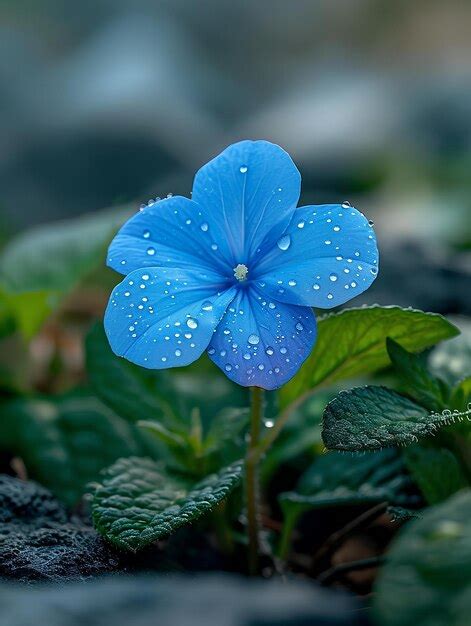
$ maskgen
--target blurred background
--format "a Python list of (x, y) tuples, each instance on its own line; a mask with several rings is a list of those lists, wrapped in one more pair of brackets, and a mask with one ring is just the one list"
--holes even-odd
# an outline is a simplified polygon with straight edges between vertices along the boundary
[(470, 313), (471, 174), (471, 5), (468, 0), (396, 0), (257, 0), (83, 0), (78, 3), (55, 0), (1, 0), (0, 7), (0, 198), (2, 240), (35, 224), (67, 218), (124, 203), (134, 203), (135, 209), (150, 197), (190, 193), (194, 171), (231, 142), (244, 138), (264, 138), (280, 144), (291, 153), (303, 176), (302, 203), (349, 201), (375, 221), (382, 253), (382, 271), (373, 289), (363, 296), (361, 302), (393, 303), (454, 314)]

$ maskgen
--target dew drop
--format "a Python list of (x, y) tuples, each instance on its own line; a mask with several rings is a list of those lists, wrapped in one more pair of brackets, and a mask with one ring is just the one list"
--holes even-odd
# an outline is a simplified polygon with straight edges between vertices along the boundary
[(301, 331), (305, 330), (304, 329), (303, 325), (299, 322), (296, 325), (296, 330)]
[(346, 201), (344, 201), (341, 206), (343, 207), (341, 208), (350, 208), (351, 206), (350, 202)]
[(298, 223), (297, 226), (300, 229), (304, 228), (305, 224), (305, 223), (306, 222), (302, 221)]
[(181, 350), (177, 349), (176, 351), (175, 349), (175, 356), (179, 357), (180, 355), (181, 357)]
[(377, 268), (374, 267), (370, 269), (371, 274), (376, 275), (378, 272)]
[(285, 347), (281, 347), (280, 349), (280, 353), (282, 354), (286, 354), (287, 352), (287, 348)]
[(329, 277), (332, 282), (336, 282), (338, 279), (338, 275), (334, 273), (331, 273)]
[(289, 280), (288, 283), (289, 286), (292, 287), (296, 286), (296, 284), (297, 284), (295, 280)]
[(148, 239), (149, 238), (151, 233), (150, 232), (149, 230), (145, 230), (143, 233), (143, 237), (146, 239)]
[(268, 428), (273, 428), (274, 424), (274, 421), (270, 419), (265, 419), (264, 422), (265, 427)]
[(333, 231), (338, 232), (341, 230), (339, 226), (334, 226), (333, 229)]
[(268, 356), (272, 356), (274, 353), (274, 351), (272, 347), (268, 346), (265, 351)]
[(333, 299), (333, 295), (332, 293), (328, 293), (327, 296), (328, 299)]
[(151, 247), (150, 246), (147, 250), (147, 254), (150, 256), (156, 255), (155, 254), (155, 248)]
[(226, 364), (225, 366), (225, 370), (229, 372), (230, 371), (232, 370), (232, 366), (230, 364)]
[(374, 226), (374, 224), (373, 220), (369, 220), (368, 223), (370, 227)]
[(202, 307), (201, 307), (203, 311), (212, 311), (213, 307), (212, 303), (209, 301), (205, 301), (207, 302), (203, 302)]
[(260, 340), (259, 336), (255, 334), (251, 334), (248, 338), (248, 343), (252, 345), (258, 345), (258, 344)]
[(208, 224), (205, 222), (201, 224), (200, 228), (203, 232), (207, 232), (209, 228)]
[(189, 328), (194, 330), (195, 329), (198, 327), (198, 324), (196, 320), (192, 318), (189, 318), (186, 323)]
[(240, 173), (244, 174), (248, 171), (248, 167), (244, 165), (242, 165), (239, 169)]
[(316, 283), (313, 285), (313, 289), (315, 290), (319, 290), (320, 289), (320, 285)]
[(291, 244), (291, 239), (290, 235), (284, 235), (278, 240), (277, 245), (280, 250), (284, 251), (288, 250)]
[(127, 292), (124, 292), (124, 296), (127, 297), (129, 297), (131, 295), (129, 291), (125, 291)]

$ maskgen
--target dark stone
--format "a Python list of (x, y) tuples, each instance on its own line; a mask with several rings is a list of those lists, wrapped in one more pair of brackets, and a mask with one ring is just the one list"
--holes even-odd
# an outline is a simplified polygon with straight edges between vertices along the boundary
[(0, 476), (0, 577), (25, 581), (40, 580), (60, 581), (77, 578), (81, 579), (115, 570), (119, 562), (116, 555), (93, 529), (78, 520), (70, 520), (65, 509), (50, 492), (35, 483), (23, 481), (9, 476)]
[(26, 588), (4, 585), (0, 591), (2, 611), (0, 626), (32, 626), (40, 623), (49, 626), (138, 626), (245, 626), (364, 626), (368, 623), (359, 603), (349, 596), (302, 582), (288, 582), (245, 579), (222, 574), (202, 575), (196, 576), (150, 576), (103, 578), (90, 582), (51, 586), (42, 584)]

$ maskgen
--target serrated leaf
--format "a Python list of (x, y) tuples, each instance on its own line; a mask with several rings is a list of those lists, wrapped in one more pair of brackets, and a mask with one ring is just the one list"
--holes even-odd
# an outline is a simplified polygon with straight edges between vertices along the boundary
[(417, 441), (421, 437), (434, 434), (438, 427), (444, 425), (443, 416), (433, 413), (429, 414), (427, 410), (386, 387), (374, 386), (366, 386), (340, 392), (327, 406), (324, 412), (324, 422), (322, 436), (326, 447), (331, 449), (355, 451), (379, 449), (386, 446), (408, 445)]
[(427, 358), (425, 354), (415, 354), (406, 350), (399, 344), (388, 337), (386, 342), (388, 354), (395, 369), (399, 376), (404, 387), (404, 391), (420, 404), (430, 410), (440, 410), (445, 408), (447, 399), (449, 395), (449, 389), (444, 382), (432, 375), (427, 366)]
[(451, 450), (431, 444), (427, 445), (418, 444), (408, 447), (404, 452), (405, 461), (415, 481), (424, 495), (427, 502), (432, 505), (442, 502), (458, 491), (467, 486), (467, 481), (459, 461)]
[(2, 404), (0, 412), (0, 448), (21, 457), (25, 463), (29, 476), (46, 486), (59, 498), (68, 505), (76, 504), (85, 491), (85, 486), (91, 481), (97, 479), (100, 471), (120, 457), (139, 454), (149, 454), (152, 449), (151, 442), (135, 427), (127, 423), (94, 398), (89, 396), (76, 395), (59, 398), (53, 397), (40, 397), (32, 399), (19, 398)]
[(424, 512), (422, 517), (407, 524), (394, 542), (387, 556), (387, 560), (377, 580), (373, 604), (375, 621), (383, 626), (464, 626), (468, 624), (471, 611), (471, 528), (469, 521), (471, 514), (471, 492), (467, 490), (457, 494), (442, 504), (431, 508)]
[(161, 466), (147, 458), (129, 458), (120, 460), (103, 472), (103, 478), (93, 493), (92, 512), (96, 529), (113, 544), (132, 551), (136, 551), (157, 540), (167, 536), (180, 527), (190, 523), (216, 507), (237, 485), (241, 479), (242, 463), (237, 463), (225, 468), (195, 484), (191, 484), (185, 479), (165, 474)]
[(376, 306), (346, 309), (338, 313), (330, 314), (319, 319), (317, 341), (313, 351), (296, 376), (280, 390), (281, 403), (285, 406), (303, 394), (315, 388), (357, 376), (374, 372), (388, 365), (389, 359), (386, 348), (386, 337), (397, 340), (406, 350), (419, 351), (431, 346), (440, 341), (454, 336), (459, 333), (458, 329), (441, 315), (393, 306)]

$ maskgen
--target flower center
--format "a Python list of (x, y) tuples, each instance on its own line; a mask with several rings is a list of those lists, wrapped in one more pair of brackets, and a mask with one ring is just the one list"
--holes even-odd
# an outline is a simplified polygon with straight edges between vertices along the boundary
[(239, 281), (244, 281), (247, 279), (248, 271), (248, 267), (244, 264), (238, 264), (234, 269), (234, 277)]

